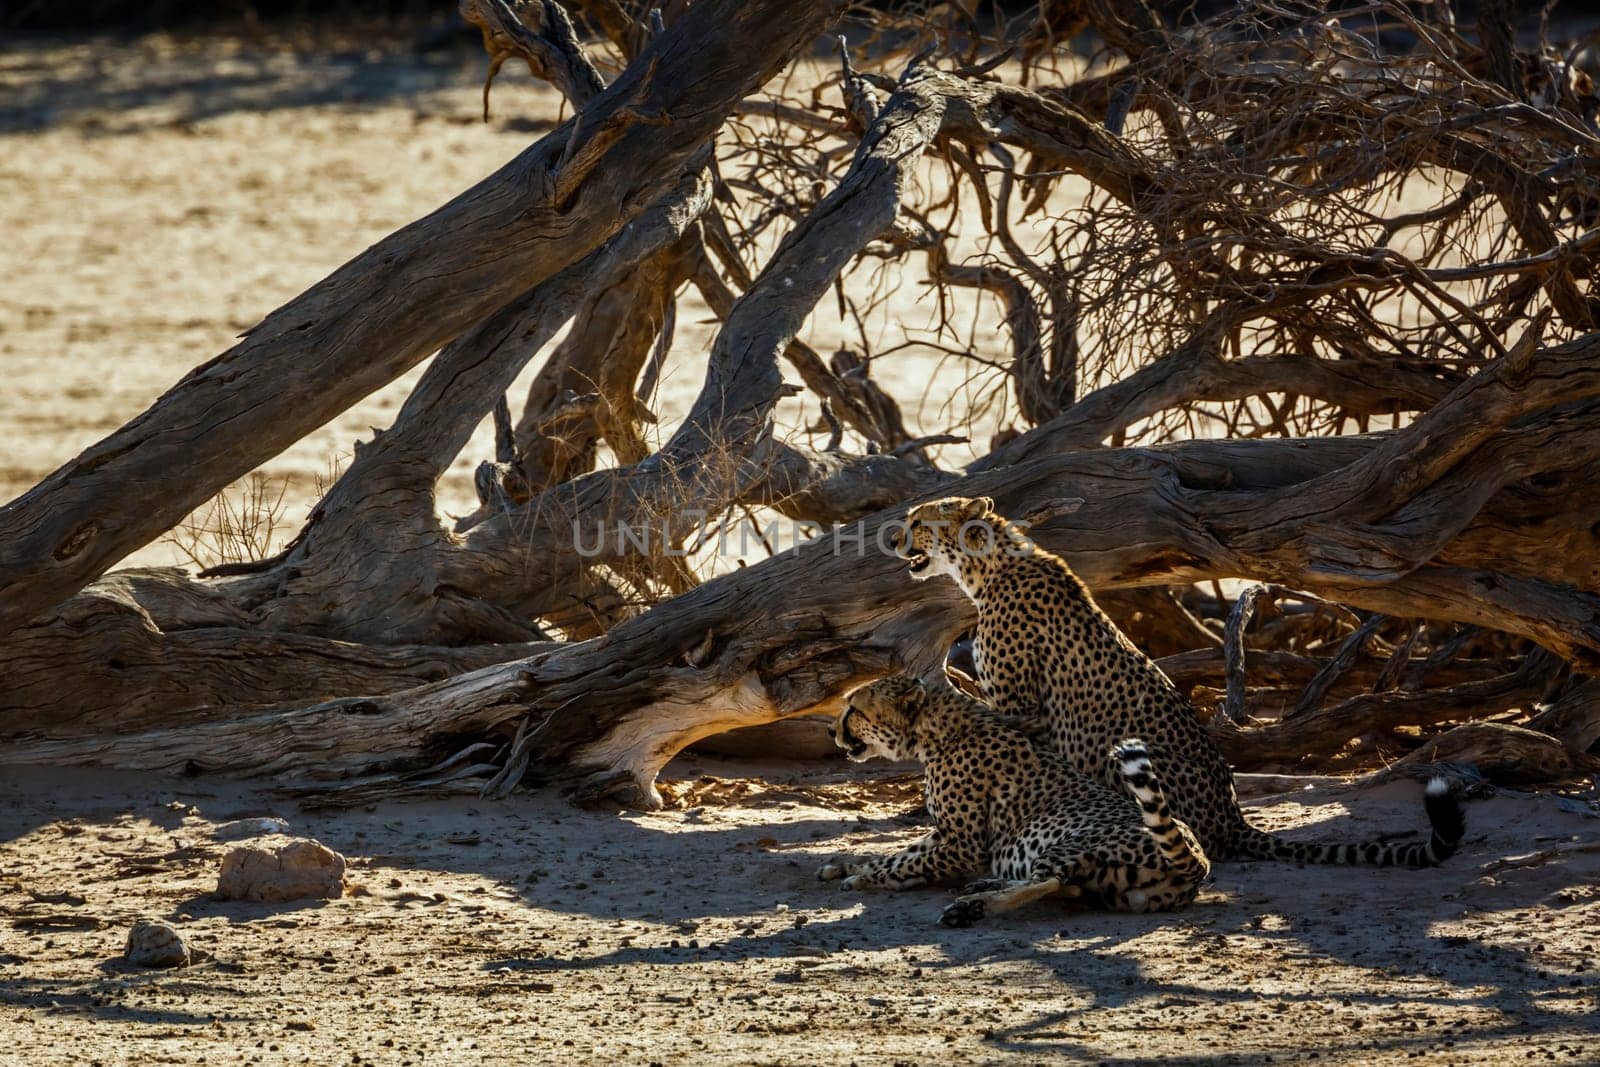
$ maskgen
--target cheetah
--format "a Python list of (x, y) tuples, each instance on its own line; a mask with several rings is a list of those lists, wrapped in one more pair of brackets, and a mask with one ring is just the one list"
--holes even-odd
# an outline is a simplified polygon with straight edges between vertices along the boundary
[(924, 763), (926, 802), (937, 828), (899, 853), (858, 863), (829, 862), (818, 871), (821, 880), (842, 879), (843, 888), (905, 888), (987, 872), (993, 877), (970, 885), (940, 916), (946, 926), (963, 926), (1047, 896), (1084, 897), (1113, 910), (1136, 912), (1170, 910), (1192, 902), (1210, 864), (1188, 827), (1171, 817), (1144, 744), (1130, 738), (1109, 752), (1130, 797), (1094, 782), (992, 714), (985, 705), (950, 687), (894, 676), (856, 690), (832, 731), (850, 760), (911, 759)]
[(1454, 854), (1465, 831), (1461, 807), (1442, 778), (1429, 782), (1423, 803), (1433, 831), (1429, 842), (1338, 844), (1286, 842), (1247, 824), (1239, 807), (1230, 767), (1208, 736), (1188, 700), (1155, 664), (1132, 643), (1099, 608), (1064, 560), (1036, 545), (1020, 526), (996, 514), (992, 499), (952, 497), (911, 508), (902, 529), (893, 530), (893, 546), (917, 581), (948, 574), (974, 603), (979, 615), (973, 650), (981, 693), (997, 712), (1040, 732), (1071, 765), (1112, 785), (1121, 771), (1105, 754), (1118, 738), (1142, 737), (1163, 777), (1173, 815), (1190, 826), (1210, 859), (1241, 858), (1313, 863), (1432, 866)]

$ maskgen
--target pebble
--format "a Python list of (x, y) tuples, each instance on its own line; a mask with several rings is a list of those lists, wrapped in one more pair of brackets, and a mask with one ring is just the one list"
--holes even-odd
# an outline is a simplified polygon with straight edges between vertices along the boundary
[(139, 921), (130, 929), (125, 950), (125, 957), (130, 963), (144, 967), (176, 967), (187, 966), (191, 961), (190, 950), (177, 930), (169, 923), (158, 921)]

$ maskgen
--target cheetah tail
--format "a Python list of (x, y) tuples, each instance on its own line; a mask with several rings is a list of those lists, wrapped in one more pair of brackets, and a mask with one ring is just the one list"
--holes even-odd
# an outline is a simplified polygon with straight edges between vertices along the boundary
[(1248, 825), (1244, 826), (1236, 846), (1236, 853), (1248, 858), (1306, 863), (1422, 867), (1438, 865), (1455, 853), (1464, 834), (1465, 825), (1462, 807), (1443, 777), (1435, 777), (1427, 784), (1424, 801), (1432, 832), (1428, 843), (1395, 843), (1327, 844), (1287, 842)]
[(1125, 785), (1139, 806), (1143, 823), (1154, 839), (1165, 860), (1173, 865), (1205, 859), (1195, 855), (1191, 843), (1192, 838), (1186, 836), (1170, 813), (1160, 781), (1154, 770), (1149, 752), (1144, 743), (1136, 739), (1128, 739), (1113, 747), (1111, 754), (1121, 773)]

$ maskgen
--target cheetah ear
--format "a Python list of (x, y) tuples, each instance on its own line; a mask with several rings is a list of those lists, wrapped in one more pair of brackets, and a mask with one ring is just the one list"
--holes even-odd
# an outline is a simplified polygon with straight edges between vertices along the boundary
[(914, 723), (926, 706), (928, 694), (924, 686), (919, 684), (906, 691), (902, 707), (908, 725)]
[(963, 521), (979, 520), (994, 514), (994, 499), (985, 496), (972, 499), (968, 501), (962, 511), (962, 517)]

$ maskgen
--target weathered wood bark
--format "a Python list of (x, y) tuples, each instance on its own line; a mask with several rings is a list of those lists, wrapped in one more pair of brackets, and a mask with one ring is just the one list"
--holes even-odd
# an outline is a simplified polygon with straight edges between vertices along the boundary
[(1414, 765), (1449, 763), (1473, 766), (1488, 780), (1511, 786), (1565, 782), (1596, 773), (1600, 768), (1600, 759), (1573, 750), (1548, 734), (1506, 723), (1479, 722), (1462, 724), (1421, 746), (1390, 768), (1390, 773), (1403, 774)]
[[(1598, 441), (1589, 431), (1589, 409), (1562, 408), (1518, 422), (1468, 456), (1453, 444), (1430, 452), (1427, 446), (1440, 432), (1482, 442), (1500, 414), (1488, 409), (1480, 420), (1465, 401), (1454, 407), (1449, 431), (1431, 418), (1389, 435), (1290, 442), (1196, 442), (1181, 447), (1062, 456), (1030, 470), (1032, 498), (1020, 491), (1015, 470), (985, 472), (973, 486), (1007, 485), (1017, 501), (1080, 496), (1089, 502), (1080, 514), (1064, 519), (1074, 529), (1068, 553), (1092, 585), (1111, 587), (1255, 574), (1397, 617), (1423, 617), (1476, 623), (1528, 636), (1580, 664), (1600, 663), (1600, 615), (1595, 615), (1600, 553), (1592, 541), (1577, 555), (1551, 559), (1536, 532), (1507, 531), (1495, 554), (1499, 575), (1482, 569), (1476, 552), (1457, 559), (1451, 539), (1469, 531), (1484, 502), (1539, 471), (1558, 473), (1570, 488), (1586, 483)], [(1589, 368), (1600, 339), (1590, 334), (1583, 342), (1542, 353), (1518, 394), (1530, 403), (1540, 389), (1577, 396), (1596, 385)], [(496, 600), (496, 589), (461, 573), (455, 581), (487, 600)], [(1499, 388), (1491, 374), (1458, 386), (1474, 396)], [(489, 540), (497, 559), (516, 549), (500, 534)], [(1398, 486), (1412, 490), (1425, 504), (1407, 505)], [(1365, 547), (1357, 567), (1348, 561), (1353, 546)]]
[[(251, 329), (240, 343), (187, 376), (142, 415), (0, 510), (0, 634), (10, 631), (87, 584), (124, 556), (165, 532), (202, 501), (405, 370), (528, 287), (574, 263), (666, 191), (741, 98), (768, 79), (827, 24), (833, 4), (782, 0), (712, 0), (691, 8), (580, 114), (452, 202), (375, 245)], [(152, 483), (165, 487), (161, 493), (127, 490)]]
[[(638, 220), (599, 252), (511, 304), (442, 352), (406, 405), (393, 429), (368, 446), (327, 498), (293, 549), (264, 573), (230, 580), (230, 589), (275, 629), (324, 628), (384, 637), (434, 632), (442, 605), (458, 611), (449, 620), (459, 632), (464, 610), (517, 636), (513, 615), (490, 600), (459, 596), (464, 577), (486, 578), (473, 564), (489, 564), (515, 597), (548, 590), (547, 570), (531, 567), (507, 574), (521, 558), (511, 551), (485, 552), (474, 544), (475, 530), (464, 552), (448, 542), (431, 508), (431, 491), (443, 464), (460, 446), (481, 414), (471, 401), (499, 395), (521, 364), (504, 350), (524, 351), (530, 335), (552, 333), (585, 288), (682, 233), (704, 203), (704, 186), (690, 180), (679, 196)], [(852, 167), (833, 194), (781, 246), (768, 268), (734, 304), (710, 358), (705, 387), (689, 418), (663, 449), (646, 463), (589, 478), (533, 502), (528, 513), (544, 520), (556, 509), (558, 532), (585, 519), (635, 527), (703, 498), (710, 515), (747, 486), (745, 454), (766, 436), (769, 413), (782, 391), (776, 360), (807, 313), (851, 256), (894, 221), (901, 184), (911, 164), (938, 131), (944, 103), (926, 72), (914, 68), (874, 121)], [(820, 464), (836, 480), (844, 471), (821, 458), (801, 459), (801, 470), (780, 466), (777, 477), (809, 478)], [(558, 563), (581, 563), (577, 530), (571, 540), (557, 539), (552, 555)], [(795, 490), (769, 477), (762, 490), (792, 501)], [(505, 524), (498, 535), (516, 537), (518, 527)], [(332, 588), (358, 596), (329, 599)]]
[(539, 651), (542, 644), (503, 644), (456, 647), (363, 644), (311, 635), (261, 630), (231, 597), (176, 570), (127, 570), (107, 576), (53, 610), (44, 621), (14, 632), (7, 641), (0, 693), (0, 732), (8, 736), (113, 736), (133, 726), (141, 730), (183, 727), (277, 705), (303, 705), (336, 694), (379, 694), (410, 688)]
[(1163, 587), (1143, 587), (1121, 590), (1102, 590), (1095, 595), (1100, 606), (1129, 637), (1149, 655), (1158, 659), (1220, 647), (1220, 636), (1188, 611), (1172, 589)]
[[(1329, 661), (1323, 658), (1276, 650), (1251, 650), (1247, 659), (1248, 680), (1253, 688), (1291, 691), (1297, 695), (1313, 682)], [(1197, 649), (1158, 658), (1157, 663), (1181, 690), (1186, 692), (1198, 686), (1221, 690), (1224, 683), (1225, 655), (1221, 647)], [(1424, 660), (1410, 663), (1400, 679), (1402, 688), (1413, 689), (1428, 686), (1449, 686), (1490, 679), (1505, 674), (1503, 663), (1491, 660), (1461, 660), (1442, 668), (1429, 669)], [(1321, 698), (1340, 699), (1373, 691), (1388, 664), (1371, 658), (1355, 661), (1321, 694)]]
[[(831, 412), (874, 445), (886, 452), (903, 443), (907, 436), (892, 401), (878, 391), (868, 379), (848, 384), (815, 351), (795, 338), (785, 347), (784, 358), (796, 371), (807, 388), (831, 406)], [(717, 273), (708, 256), (701, 255), (694, 273), (694, 284), (714, 313), (725, 320), (736, 301), (735, 293)], [(733, 256), (721, 259), (742, 288), (748, 288), (754, 281)]]
[[(1374, 455), (1389, 457), (1385, 477), (1406, 475), (1413, 444), (1436, 432), (1439, 419), (1425, 419), (1402, 431), (1373, 437), (1294, 441), (1197, 442), (1170, 448), (1078, 453), (917, 489), (990, 495), (1019, 515), (1035, 500), (1079, 496), (1086, 505), (1039, 528), (1041, 542), (1061, 549), (1092, 585), (1111, 587), (1270, 571), (1293, 587), (1336, 590), (1351, 603), (1398, 615), (1460, 620), (1525, 633), (1581, 665), (1600, 662), (1600, 599), (1592, 591), (1593, 555), (1550, 560), (1537, 534), (1509, 534), (1499, 546), (1499, 557), (1521, 573), (1484, 573), (1454, 564), (1449, 543), (1424, 567), (1397, 566), (1384, 582), (1367, 573), (1355, 584), (1314, 564), (1319, 555), (1300, 542), (1280, 539), (1243, 545), (1218, 538), (1242, 514), (1305, 514), (1327, 499), (1327, 486), (1371, 486)], [(738, 725), (827, 705), (845, 684), (896, 664), (928, 666), (970, 621), (965, 603), (938, 585), (908, 587), (895, 561), (870, 548), (870, 538), (852, 560), (815, 546), (709, 584), (607, 635), (599, 660), (644, 672), (653, 698), (644, 709), (611, 699), (607, 715), (568, 722), (568, 714), (551, 714), (550, 729), (562, 742), (541, 751), (541, 760), (573, 759), (588, 767), (610, 758), (645, 795), (656, 770), (683, 743), (727, 726), (726, 707), (739, 708)], [(1478, 473), (1482, 456), (1502, 487), (1509, 476), (1549, 465), (1580, 464), (1576, 485), (1590, 473), (1585, 451), (1560, 448), (1564, 426), (1581, 437), (1586, 422), (1571, 419), (1571, 406), (1509, 422), (1533, 401), (1590, 389), (1590, 340), (1542, 353), (1525, 362), (1514, 405), (1499, 400), (1506, 375), (1480, 374), (1436, 408), (1473, 418), (1463, 396), (1490, 397), (1488, 422), (1507, 426), (1500, 437), (1449, 467), (1424, 450), (1425, 473), (1443, 481), (1463, 467)], [(565, 696), (505, 701), (538, 716), (585, 692), (560, 665), (579, 661), (603, 673), (590, 642), (553, 653), (544, 665), (566, 680)], [(680, 661), (703, 662), (720, 634), (743, 634), (739, 654), (721, 667), (714, 684), (678, 676)], [(1324, 507), (1317, 526), (1302, 534), (1342, 545), (1347, 540)], [(761, 342), (768, 373), (785, 341), (781, 326)], [(644, 627), (657, 643), (646, 649), (626, 647), (634, 626)], [(808, 619), (809, 642), (788, 634), (793, 616)], [(763, 655), (794, 665), (784, 671), (758, 667)], [(862, 527), (867, 539), (887, 515), (880, 513)], [(1370, 529), (1372, 512), (1363, 509), (1353, 520)], [(720, 607), (707, 616), (697, 608), (703, 599)], [(1430, 489), (1419, 476), (1404, 483), (1423, 492)], [(1386, 501), (1404, 511), (1404, 502), (1391, 492)], [(882, 178), (892, 190), (894, 167)], [(1458, 514), (1451, 525), (1472, 525)]]
[(1527, 724), (1530, 729), (1542, 732), (1559, 740), (1573, 753), (1588, 753), (1600, 743), (1600, 682), (1590, 680), (1577, 685), (1531, 717)]
[[(1598, 242), (1564, 215), (1554, 187), (1587, 188), (1591, 133), (1457, 67), (1462, 41), (1399, 75), (1363, 70), (1338, 25), (1305, 22), (1296, 32), (1354, 65), (1346, 75), (1254, 63), (1253, 45), (1227, 30), (1170, 35), (1142, 1), (1083, 5), (1133, 65), (1102, 80), (1106, 124), (1065, 102), (1077, 92), (1021, 89), (992, 78), (1003, 54), (949, 74), (920, 58), (898, 83), (845, 68), (846, 114), (741, 98), (826, 21), (826, 5), (696, 3), (644, 28), (610, 0), (582, 5), (634, 63), (605, 88), (554, 1), (469, 3), (497, 65), (511, 55), (564, 89), (578, 117), (489, 180), (340, 269), (125, 428), (0, 513), (0, 633), (12, 629), (0, 690), (0, 758), (369, 779), (361, 796), (402, 781), (461, 787), (467, 778), (588, 775), (581, 792), (655, 803), (654, 775), (685, 744), (733, 727), (833, 709), (847, 687), (894, 669), (935, 675), (971, 610), (947, 583), (912, 584), (875, 537), (909, 502), (951, 492), (993, 496), (1013, 516), (1060, 497), (1085, 503), (1034, 528), (1108, 599), (1186, 688), (1214, 686), (1229, 672), (1217, 638), (1161, 587), (1248, 576), (1380, 613), (1395, 624), (1284, 614), (1246, 638), (1247, 602), (1234, 625), (1228, 710), (1210, 728), (1235, 761), (1287, 763), (1498, 709), (1530, 710), (1529, 730), (1445, 733), (1430, 749), (1440, 759), (1503, 742), (1519, 767), (1582, 768), (1600, 732), (1589, 684), (1516, 670), (1558, 654), (1579, 670), (1600, 670), (1600, 540), (1584, 502), (1600, 491), (1600, 334), (1589, 333)], [(1020, 416), (1036, 424), (958, 474), (935, 468), (859, 355), (842, 351), (829, 366), (796, 333), (840, 276), (877, 239), (870, 255), (928, 252), (935, 284), (998, 292), (1007, 305)], [(61, 600), (198, 498), (443, 344), (394, 426), (369, 443), (281, 558), (195, 583), (175, 574), (115, 575)], [(742, 262), (761, 234), (731, 232), (732, 179), (706, 146), (733, 108), (829, 137), (862, 136), (842, 181), (778, 203), (794, 228), (759, 272)], [(681, 280), (692, 279), (722, 322), (695, 406), (657, 454), (646, 454), (634, 386)], [(583, 319), (546, 363), (522, 419), (520, 476), (507, 428), (478, 513), (451, 532), (436, 513), (435, 482), (528, 360), (575, 314)], [(750, 503), (843, 531), (698, 587), (666, 553), (709, 519)], [(994, 259), (945, 261), (947, 239), (907, 197), (907, 173), (931, 144), (975, 192)], [(1052, 228), (1048, 267), (1010, 236), (1013, 183), (1034, 208), (1063, 171), (1089, 179), (1083, 228)], [(1429, 167), (1470, 178), (1458, 195), (1422, 213), (1382, 218), (1348, 197)], [(1226, 427), (1237, 439), (1112, 449), (1138, 427), (1217, 407), (1269, 417)], [(825, 405), (822, 451), (773, 437), (773, 407), (787, 393), (780, 358)], [(1107, 336), (1083, 373), (1129, 366), (1117, 349), (1166, 353), (1077, 401), (1079, 310), (1098, 301)], [(1450, 221), (1493, 204), (1505, 217), (1490, 263), (1441, 264), (1437, 248), (1464, 246)], [(1359, 437), (1294, 439), (1306, 427), (1403, 416), (1404, 429)], [(181, 464), (190, 487), (152, 512), (143, 485)], [(1461, 663), (1448, 626), (1453, 621), (1494, 631)], [(1154, 107), (1162, 125), (1124, 141), (1120, 121), (1132, 106)], [(623, 594), (650, 587), (682, 593), (639, 614)], [(1430, 223), (1428, 252), (1414, 260), (1392, 238)], [(1085, 304), (1065, 248), (1084, 245), (1091, 290)], [(602, 437), (620, 458), (615, 470), (593, 470)], [(1105, 309), (1157, 320), (1125, 331)], [(1434, 651), (1417, 663), (1410, 652), (1425, 627)], [(586, 640), (540, 641), (550, 623)], [(875, 455), (843, 452), (847, 428)], [(1508, 35), (1494, 64), (1521, 63)], [(1382, 629), (1387, 659), (1362, 651)], [(1380, 303), (1408, 300), (1390, 323)]]
[[(841, 183), (783, 241), (766, 267), (731, 307), (710, 355), (702, 391), (685, 419), (659, 452), (644, 461), (577, 479), (539, 495), (524, 506), (493, 515), (467, 533), (464, 549), (447, 567), (444, 583), (480, 596), (490, 587), (502, 589), (501, 599), (487, 598), (519, 613), (538, 613), (516, 576), (547, 574), (575, 555), (583, 538), (593, 540), (583, 562), (589, 567), (627, 556), (630, 546), (621, 531), (649, 526), (661, 549), (676, 545), (710, 516), (752, 492), (793, 498), (794, 490), (749, 461), (754, 448), (769, 436), (772, 408), (786, 391), (778, 363), (805, 318), (851, 258), (895, 221), (902, 182), (924, 148), (941, 129), (947, 103), (942, 76), (926, 67), (912, 67), (871, 125)], [(817, 462), (807, 462), (806, 475), (819, 471)]]
[(1134, 424), (1171, 407), (1199, 402), (1221, 402), (1274, 393), (1314, 397), (1334, 402), (1353, 414), (1381, 414), (1423, 410), (1442, 399), (1461, 377), (1443, 367), (1411, 367), (1401, 363), (1385, 363), (1380, 374), (1374, 366), (1358, 361), (1332, 361), (1315, 358), (1263, 357), (1226, 360), (1219, 357), (1221, 317), (1214, 326), (1198, 329), (1191, 341), (1126, 378), (1098, 389), (1061, 413), (987, 454), (969, 468), (974, 471), (992, 469), (1062, 450), (1094, 447)]
[[(526, 360), (591, 293), (607, 291), (660, 249), (673, 249), (705, 204), (706, 186), (691, 179), (589, 257), (513, 301), (443, 349), (403, 409), (394, 427), (365, 448), (285, 557), (263, 573), (235, 580), (233, 590), (268, 628), (368, 640), (429, 644), (538, 638), (522, 619), (580, 609), (597, 565), (630, 559), (619, 530), (645, 530), (658, 557), (709, 516), (746, 494), (804, 502), (799, 478), (827, 478), (838, 489), (842, 478), (898, 466), (891, 458), (850, 468), (793, 453), (777, 470), (749, 462), (751, 451), (768, 436), (771, 409), (785, 390), (776, 360), (816, 301), (852, 256), (894, 221), (903, 174), (940, 127), (944, 105), (936, 73), (917, 68), (876, 118), (850, 170), (835, 191), (789, 236), (751, 287), (733, 303), (710, 357), (700, 399), (660, 452), (629, 465), (562, 483), (517, 506), (490, 513), (460, 541), (442, 529), (432, 502), (434, 483), (493, 401), (504, 391)], [(633, 342), (618, 359), (630, 364), (601, 385), (620, 401), (629, 394), (644, 346)], [(887, 503), (890, 486), (876, 488), (876, 507)]]
[(1352, 697), (1337, 704), (1246, 730), (1218, 717), (1213, 719), (1208, 730), (1213, 741), (1234, 764), (1257, 765), (1263, 762), (1295, 763), (1302, 760), (1316, 760), (1337, 752), (1357, 736), (1394, 730), (1403, 727), (1427, 727), (1534, 705), (1543, 691), (1543, 679), (1513, 674), (1425, 692), (1368, 693)]
[(531, 489), (544, 490), (593, 469), (597, 446), (603, 439), (620, 464), (637, 463), (649, 453), (638, 427), (655, 418), (634, 395), (634, 384), (667, 317), (667, 312), (699, 244), (698, 237), (690, 236), (633, 265), (609, 285), (592, 290), (573, 318), (573, 328), (533, 383), (514, 433), (522, 475)]
[[(292, 763), (293, 752), (344, 753), (335, 768), (352, 770), (374, 721), (413, 721), (412, 699), (443, 708), (458, 689), (467, 707), (483, 701), (502, 725), (528, 715), (536, 773), (591, 773), (590, 790), (618, 792), (633, 803), (655, 803), (654, 775), (683, 746), (712, 733), (805, 712), (829, 712), (848, 686), (893, 670), (935, 672), (950, 642), (973, 622), (968, 602), (946, 582), (910, 583), (900, 562), (874, 544), (880, 522), (901, 513), (897, 507), (848, 530), (707, 583), (595, 638), (515, 663), (497, 665), (409, 693), (390, 694), (358, 705), (371, 714), (354, 723), (335, 704), (254, 717), (249, 728), (282, 739), (240, 764), (225, 721), (188, 735), (46, 742), (0, 747), (0, 758), (100, 762), (123, 766), (193, 764), (245, 772)], [(1117, 586), (1247, 572), (1230, 550), (1207, 533), (1258, 493), (1271, 493), (1351, 464), (1384, 444), (1381, 436), (1313, 441), (1200, 441), (1166, 449), (1130, 449), (1075, 453), (962, 479), (950, 491), (994, 496), (1002, 512), (1024, 513), (1032, 500), (1079, 497), (1084, 506), (1034, 529), (1041, 544), (1063, 553), (1092, 585)], [(1600, 662), (1600, 596), (1578, 589), (1433, 564), (1376, 586), (1338, 587), (1351, 603), (1404, 614), (1463, 619), (1527, 633), (1580, 662)], [(1271, 565), (1291, 576), (1290, 584), (1315, 590), (1327, 577), (1283, 558)], [(438, 721), (432, 743), (460, 733), (453, 715)], [(1555, 604), (1564, 605), (1569, 624), (1553, 624)]]
[[(238, 707), (228, 707), (226, 716), (209, 721), (163, 727), (140, 733), (95, 733), (82, 738), (0, 746), (8, 762), (41, 761), (141, 768), (174, 774), (216, 772), (246, 775), (278, 775), (288, 779), (332, 780), (359, 772), (384, 771), (392, 764), (415, 768), (419, 755), (445, 743), (445, 738), (482, 734), (520, 715), (524, 686), (515, 670), (489, 669), (405, 691), (403, 702), (390, 697), (341, 699), (296, 709), (241, 712)], [(454, 753), (441, 749), (442, 758)]]
[(360, 450), (354, 463), (328, 493), (291, 550), (264, 573), (231, 580), (230, 589), (266, 628), (381, 642), (454, 643), (537, 639), (527, 620), (534, 615), (576, 611), (594, 584), (570, 555), (535, 584), (544, 601), (527, 614), (511, 614), (499, 603), (468, 596), (442, 575), (462, 549), (440, 520), (434, 501), (436, 481), (531, 355), (552, 337), (591, 291), (605, 288), (637, 262), (680, 238), (707, 204), (709, 185), (691, 174), (596, 252), (520, 296), (445, 347), (431, 364), (390, 429)]

